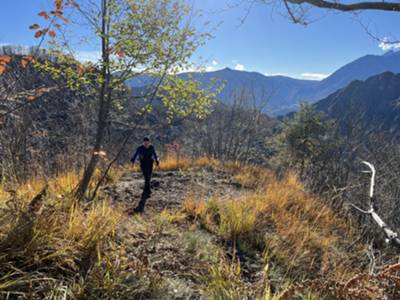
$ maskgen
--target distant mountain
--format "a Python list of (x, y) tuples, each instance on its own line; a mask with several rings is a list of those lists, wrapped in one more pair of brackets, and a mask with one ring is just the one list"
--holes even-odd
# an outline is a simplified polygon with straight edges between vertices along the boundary
[(265, 76), (257, 72), (250, 72), (234, 70), (228, 68), (216, 71), (201, 73), (188, 73), (180, 74), (181, 78), (185, 79), (190, 77), (201, 82), (205, 85), (214, 80), (220, 83), (225, 83), (225, 86), (218, 96), (223, 102), (228, 103), (233, 102), (234, 96), (244, 89), (251, 97), (251, 101), (255, 100), (256, 104), (272, 114), (293, 110), (293, 103), (302, 100), (307, 94), (311, 93), (318, 82), (310, 80), (301, 80), (283, 76)]
[[(321, 81), (296, 79), (284, 76), (265, 76), (259, 73), (234, 70), (227, 68), (218, 71), (199, 73), (196, 72), (179, 74), (179, 76), (184, 79), (190, 77), (199, 81), (206, 85), (213, 80), (227, 83), (219, 96), (220, 100), (226, 103), (232, 102), (232, 95), (244, 88), (253, 93), (256, 103), (264, 107), (265, 105), (265, 111), (273, 115), (281, 115), (297, 109), (299, 103), (304, 101), (312, 103), (327, 96), (341, 88), (345, 87), (354, 80), (364, 80), (372, 76), (388, 71), (396, 73), (400, 73), (400, 52), (389, 51), (383, 55), (366, 55), (342, 67), (325, 79)], [(139, 86), (150, 80), (148, 76), (136, 79), (131, 82), (131, 86)]]
[(342, 67), (325, 79), (321, 81), (318, 87), (318, 91), (314, 96), (320, 99), (337, 90), (346, 86), (354, 80), (365, 80), (370, 77), (388, 71), (396, 73), (400, 73), (400, 51), (397, 52), (393, 51), (389, 51), (382, 55), (366, 55)]
[(358, 127), (366, 132), (373, 131), (387, 134), (392, 137), (400, 137), (400, 74), (395, 74), (391, 72), (383, 72), (385, 73), (373, 76), (364, 81), (354, 81), (344, 88), (337, 91), (326, 98), (314, 104), (317, 109), (323, 111), (331, 118), (335, 119), (339, 124), (341, 129), (347, 132)]

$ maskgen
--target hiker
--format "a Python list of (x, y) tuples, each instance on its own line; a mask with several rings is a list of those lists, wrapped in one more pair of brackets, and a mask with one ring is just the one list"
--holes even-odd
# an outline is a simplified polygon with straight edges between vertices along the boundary
[(150, 143), (150, 139), (146, 136), (143, 140), (143, 145), (139, 146), (131, 159), (132, 164), (136, 163), (135, 162), (137, 157), (139, 157), (140, 165), (141, 170), (144, 177), (144, 187), (141, 202), (140, 200), (138, 207), (134, 210), (137, 212), (143, 212), (145, 201), (151, 195), (151, 191), (150, 182), (152, 174), (154, 161), (156, 162), (157, 166), (159, 166), (159, 162), (154, 146)]

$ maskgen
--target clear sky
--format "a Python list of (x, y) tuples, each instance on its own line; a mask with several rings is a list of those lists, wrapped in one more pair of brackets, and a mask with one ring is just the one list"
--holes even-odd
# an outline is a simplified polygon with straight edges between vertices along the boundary
[[(227, 67), (273, 75), (278, 74), (301, 78), (317, 79), (331, 73), (341, 66), (361, 56), (368, 54), (381, 54), (385, 51), (380, 43), (369, 36), (360, 24), (360, 21), (369, 26), (370, 30), (381, 37), (400, 38), (400, 13), (376, 12), (363, 13), (359, 15), (329, 12), (313, 8), (309, 16), (315, 21), (306, 27), (290, 23), (282, 8), (262, 5), (255, 5), (248, 11), (247, 0), (186, 0), (204, 12), (200, 24), (204, 21), (210, 21), (208, 28), (217, 27), (213, 32), (214, 38), (208, 42), (206, 46), (198, 50), (193, 60), (198, 61), (202, 58), (208, 70), (212, 70)], [(28, 27), (40, 20), (36, 14), (47, 7), (50, 0), (1, 0), (0, 21), (0, 44), (9, 44), (34, 45), (37, 43)], [(87, 46), (81, 46), (81, 55), (91, 57), (97, 50)]]

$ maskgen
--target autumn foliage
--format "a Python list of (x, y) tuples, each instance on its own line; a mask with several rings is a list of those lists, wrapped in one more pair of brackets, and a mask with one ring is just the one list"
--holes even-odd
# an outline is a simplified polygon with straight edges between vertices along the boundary
[(11, 56), (5, 55), (1, 55), (0, 58), (0, 75), (2, 75), (6, 70), (7, 65), (11, 62), (12, 59)]
[(61, 24), (59, 22), (65, 23), (69, 23), (69, 21), (64, 15), (64, 10), (67, 8), (72, 8), (79, 9), (79, 4), (72, 0), (55, 0), (53, 3), (54, 10), (44, 11), (39, 12), (38, 16), (42, 18), (49, 23), (41, 27), (39, 24), (33, 24), (28, 28), (35, 31), (34, 35), (36, 39), (37, 38), (43, 38), (48, 33), (49, 36), (54, 39), (56, 36), (56, 30), (61, 28)]

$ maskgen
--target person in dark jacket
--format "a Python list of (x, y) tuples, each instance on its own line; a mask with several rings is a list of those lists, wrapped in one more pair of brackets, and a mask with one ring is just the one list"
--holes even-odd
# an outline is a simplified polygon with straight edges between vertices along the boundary
[(145, 182), (143, 191), (142, 198), (138, 206), (135, 210), (135, 212), (142, 212), (144, 208), (145, 201), (151, 194), (151, 188), (150, 183), (153, 170), (153, 165), (155, 161), (158, 167), (159, 162), (154, 146), (150, 143), (150, 139), (146, 136), (143, 140), (143, 145), (139, 146), (136, 150), (131, 160), (133, 165), (138, 157), (139, 158), (140, 166)]

